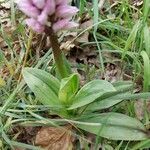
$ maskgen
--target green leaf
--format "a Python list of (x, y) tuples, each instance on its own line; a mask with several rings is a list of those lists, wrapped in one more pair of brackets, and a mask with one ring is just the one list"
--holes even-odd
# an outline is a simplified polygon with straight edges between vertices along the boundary
[(43, 70), (35, 68), (25, 68), (23, 72), (26, 71), (39, 78), (51, 88), (56, 95), (58, 95), (59, 90), (60, 86), (60, 84), (59, 80), (50, 74)]
[(124, 50), (125, 50), (123, 54), (123, 56), (125, 56), (127, 51), (132, 47), (132, 43), (134, 42), (138, 32), (141, 22), (142, 21), (137, 21), (137, 22), (133, 27), (133, 29), (132, 29), (128, 38), (126, 42)]
[(120, 92), (129, 91), (133, 88), (133, 82), (131, 81), (117, 81), (113, 83), (112, 83), (116, 90)]
[(96, 80), (92, 81), (87, 84), (81, 88), (74, 98), (73, 103), (69, 109), (69, 110), (74, 109), (80, 107), (81, 107), (90, 103), (91, 103), (104, 94), (106, 94), (106, 93), (115, 91), (115, 89), (112, 84), (104, 80)]
[(150, 139), (146, 140), (145, 140), (138, 143), (131, 148), (131, 150), (137, 150), (142, 149), (142, 150), (150, 148)]
[(98, 2), (99, 4), (98, 0), (94, 0), (93, 2), (93, 6), (94, 16), (93, 18), (95, 26), (94, 27), (94, 32), (96, 32), (98, 27), (99, 15), (99, 11)]
[(23, 70), (23, 76), (25, 81), (30, 88), (34, 93), (36, 97), (41, 103), (45, 105), (49, 105), (51, 107), (60, 107), (60, 105), (57, 94), (58, 94), (60, 84), (58, 80), (54, 77), (48, 73), (42, 70), (34, 68), (26, 68), (24, 69)]
[(150, 69), (149, 71), (150, 67), (150, 60), (146, 52), (145, 51), (141, 51), (141, 55), (143, 59), (144, 63), (144, 79), (143, 88), (145, 92), (149, 91), (150, 79)]
[(131, 93), (133, 87), (133, 83), (129, 81), (121, 81), (113, 83), (114, 86), (117, 91), (106, 93), (108, 94), (105, 94), (89, 105), (86, 109), (86, 111), (95, 111), (99, 110), (106, 109), (115, 105), (125, 100), (134, 100), (141, 99), (145, 100), (146, 99), (148, 100), (150, 96), (150, 93), (149, 92), (141, 93), (136, 93), (138, 94)]
[(71, 103), (70, 99), (75, 95), (78, 90), (79, 84), (79, 79), (77, 74), (74, 74), (70, 76), (70, 77), (62, 79), (61, 81), (59, 93), (59, 99), (62, 103), (70, 105), (69, 104)]
[(89, 111), (95, 111), (108, 108), (113, 106), (125, 100), (130, 100), (145, 99), (143, 100), (147, 99), (149, 100), (148, 98), (150, 97), (150, 93), (146, 92), (147, 93), (141, 93), (133, 94), (129, 92), (126, 92), (122, 93), (118, 93), (115, 95), (109, 97), (103, 98), (96, 99), (98, 100), (88, 106), (86, 110)]
[(74, 123), (78, 126), (76, 127), (78, 127), (84, 130), (102, 137), (114, 140), (125, 140), (129, 141), (130, 140), (132, 141), (143, 140), (147, 138), (146, 130), (143, 124), (139, 121), (134, 118), (121, 114), (117, 113), (104, 113), (100, 114), (94, 114), (88, 117), (86, 115), (85, 118), (81, 118), (80, 121)]
[(86, 111), (95, 111), (109, 108), (123, 101), (124, 99), (123, 98), (125, 94), (129, 95), (128, 94), (130, 93), (121, 93), (123, 94), (117, 94), (114, 96), (108, 97), (103, 99), (99, 98), (101, 99), (97, 99), (97, 101), (89, 105), (86, 109)]
[(104, 109), (111, 107), (116, 104), (117, 104), (124, 100), (124, 98), (129, 99), (131, 95), (131, 93), (127, 91), (131, 91), (131, 90), (133, 87), (133, 82), (129, 81), (116, 81), (118, 82), (114, 82), (113, 85), (117, 91), (110, 92), (105, 94), (89, 105), (86, 109), (86, 111), (94, 111)]
[(144, 0), (143, 9), (143, 16), (144, 22), (146, 22), (148, 18), (150, 10), (149, 0)]
[(147, 24), (146, 24), (144, 28), (144, 42), (146, 51), (149, 57), (150, 57), (150, 30)]

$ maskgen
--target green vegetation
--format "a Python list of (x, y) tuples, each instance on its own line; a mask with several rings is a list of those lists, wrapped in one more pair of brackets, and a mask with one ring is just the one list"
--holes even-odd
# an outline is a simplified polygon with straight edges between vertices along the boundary
[[(123, 0), (103, 1), (93, 0), (93, 3), (86, 0), (75, 0), (73, 4), (79, 8), (79, 12), (73, 19), (79, 21), (79, 28), (68, 31), (64, 31), (58, 34), (58, 40), (64, 52), (63, 59), (65, 66), (58, 68), (61, 62), (57, 62), (55, 55), (53, 44), (49, 42), (49, 38), (44, 34), (37, 34), (27, 27), (24, 23), (25, 16), (21, 13), (13, 0), (7, 1), (0, 0), (0, 82), (0, 149), (5, 150), (20, 148), (34, 150), (41, 149), (34, 139), (37, 134), (36, 128), (48, 126), (59, 128), (65, 131), (67, 126), (71, 126), (71, 135), (76, 139), (72, 142), (75, 149), (96, 150), (100, 148), (108, 150), (146, 150), (150, 148), (150, 111), (148, 107), (150, 103), (150, 0), (136, 1)], [(115, 79), (114, 83), (107, 81), (107, 73), (112, 71), (108, 66), (108, 64), (115, 66), (117, 71), (120, 72)], [(31, 136), (32, 140), (24, 139), (30, 132), (31, 127), (34, 131), (34, 135)], [(1, 12), (7, 12), (7, 15)], [(64, 72), (63, 68), (67, 69)], [(141, 105), (137, 104), (140, 101)], [(69, 42), (70, 45), (66, 46)]]

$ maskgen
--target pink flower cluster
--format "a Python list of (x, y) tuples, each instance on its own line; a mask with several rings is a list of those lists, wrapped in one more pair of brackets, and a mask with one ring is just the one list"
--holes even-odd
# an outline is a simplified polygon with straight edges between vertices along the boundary
[(72, 21), (71, 20), (72, 16), (76, 14), (78, 11), (79, 10), (75, 7), (71, 6), (68, 5), (67, 0), (18, 0), (17, 2), (19, 9), (29, 17), (29, 18), (25, 20), (27, 25), (37, 32), (40, 33), (44, 32), (46, 24), (47, 26), (48, 24), (50, 15), (54, 17), (54, 22), (51, 22), (51, 25), (54, 31), (56, 32), (60, 30), (64, 30), (73, 28), (78, 26), (78, 24)]

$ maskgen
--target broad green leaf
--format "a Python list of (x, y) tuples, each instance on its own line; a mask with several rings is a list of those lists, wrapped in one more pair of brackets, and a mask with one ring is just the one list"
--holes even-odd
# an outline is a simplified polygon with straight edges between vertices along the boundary
[(76, 127), (78, 127), (86, 131), (97, 135), (102, 137), (114, 140), (125, 140), (129, 141), (130, 140), (132, 141), (143, 140), (147, 138), (148, 138), (146, 129), (142, 123), (134, 118), (121, 114), (117, 113), (103, 113), (101, 114), (94, 114), (90, 116), (85, 116), (85, 118), (81, 118), (80, 121), (74, 123), (78, 126)]
[(69, 106), (69, 110), (74, 109), (80, 107), (81, 107), (90, 103), (91, 103), (104, 94), (107, 94), (105, 93), (116, 91), (112, 84), (104, 80), (95, 80), (93, 81), (92, 81), (87, 84), (81, 88), (74, 98), (73, 102), (71, 106), (70, 108)]
[(78, 91), (79, 83), (79, 79), (77, 74), (74, 74), (70, 76), (70, 77), (62, 79), (61, 81), (59, 93), (59, 99), (62, 103), (70, 105), (69, 104), (71, 103), (70, 100), (76, 93)]
[(141, 93), (135, 94), (131, 93), (131, 92), (133, 88), (133, 82), (129, 81), (118, 81), (114, 83), (113, 84), (113, 85), (117, 91), (112, 92), (108, 93), (105, 96), (105, 94), (101, 97), (96, 100), (95, 102), (90, 104), (86, 109), (88, 111), (94, 111), (104, 109), (111, 107), (116, 104), (122, 102), (124, 100), (130, 100), (145, 99), (143, 100), (147, 99), (148, 100), (150, 96), (150, 93), (146, 92), (148, 93)]
[[(103, 99), (100, 98), (95, 101), (95, 102), (90, 104), (86, 109), (86, 111), (95, 111), (99, 110), (106, 109), (115, 105), (123, 101), (124, 100), (123, 97), (126, 93), (124, 94), (124, 93), (120, 94), (116, 94), (115, 96), (108, 97)], [(129, 93), (127, 93), (127, 94), (131, 94)]]
[(145, 99), (143, 100), (147, 99), (149, 100), (148, 98), (150, 97), (150, 93), (146, 92), (148, 93), (143, 93), (133, 94), (129, 92), (126, 92), (122, 93), (116, 93), (115, 95), (103, 98), (98, 98), (95, 102), (90, 104), (86, 109), (86, 111), (94, 111), (108, 108), (113, 106), (125, 100), (130, 100)]
[(60, 86), (60, 84), (59, 80), (50, 74), (43, 70), (35, 68), (25, 68), (24, 70), (31, 73), (33, 75), (39, 78), (51, 88), (56, 95), (58, 94)]
[(129, 91), (133, 88), (133, 82), (131, 81), (119, 81), (112, 83), (116, 90), (120, 92)]
[(49, 105), (51, 107), (60, 107), (60, 104), (58, 98), (57, 93), (59, 90), (59, 81), (51, 75), (42, 70), (33, 68), (25, 68), (23, 71), (23, 76), (25, 81), (30, 88), (34, 93), (36, 97), (41, 103), (45, 105)]
[[(133, 87), (133, 83), (130, 81), (118, 81), (114, 83), (113, 84), (113, 85), (117, 91), (110, 92), (105, 94), (89, 105), (86, 109), (86, 111), (94, 111), (104, 109), (111, 107), (116, 104), (124, 100), (125, 96), (126, 98), (130, 98), (128, 97), (132, 95), (130, 94), (132, 93), (128, 92), (129, 90), (130, 92)], [(130, 95), (128, 95), (129, 93)]]

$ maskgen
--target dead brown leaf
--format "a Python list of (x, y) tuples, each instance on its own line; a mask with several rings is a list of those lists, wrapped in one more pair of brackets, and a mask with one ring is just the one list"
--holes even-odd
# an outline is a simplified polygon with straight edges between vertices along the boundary
[(141, 120), (144, 118), (144, 113), (146, 112), (150, 113), (150, 102), (146, 102), (146, 107), (143, 101), (139, 100), (135, 102), (134, 106), (135, 110), (135, 113), (138, 119)]
[(73, 138), (71, 134), (71, 131), (65, 127), (65, 128), (48, 127), (43, 127), (37, 134), (35, 140), (35, 144), (38, 146), (40, 146), (46, 150), (71, 150), (73, 146), (72, 142), (73, 140)]
[(62, 42), (60, 47), (61, 49), (66, 51), (70, 51), (70, 49), (71, 49), (76, 46), (75, 45), (75, 44), (71, 42), (73, 41), (65, 41), (67, 42)]
[[(80, 43), (82, 42), (86, 42), (85, 43), (89, 42), (89, 31), (87, 31), (85, 32), (75, 40)], [(90, 27), (92, 27), (93, 23), (93, 20), (91, 19), (89, 19), (87, 20), (82, 23), (81, 22), (80, 28), (84, 30), (85, 30)]]

